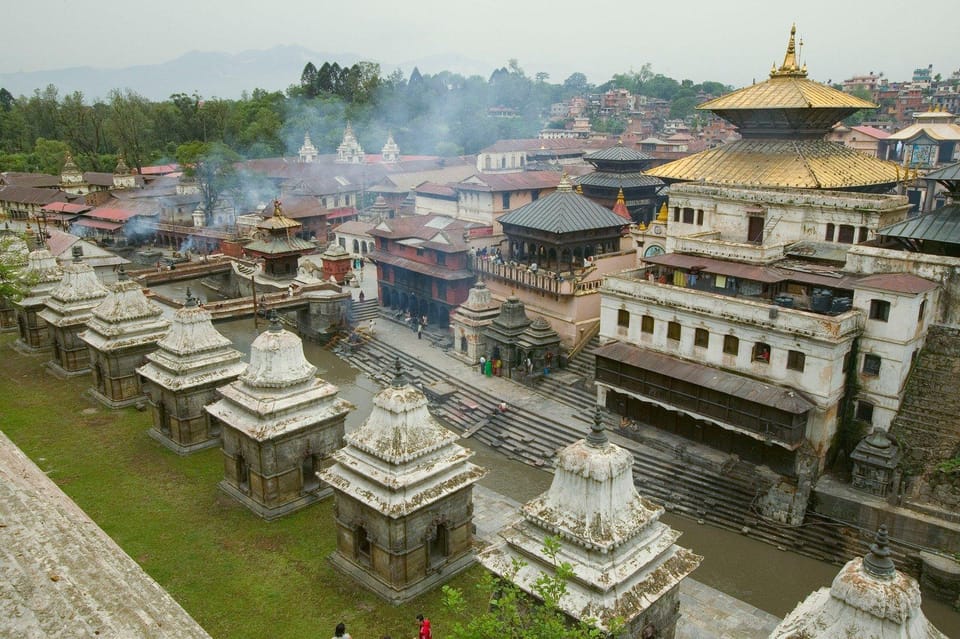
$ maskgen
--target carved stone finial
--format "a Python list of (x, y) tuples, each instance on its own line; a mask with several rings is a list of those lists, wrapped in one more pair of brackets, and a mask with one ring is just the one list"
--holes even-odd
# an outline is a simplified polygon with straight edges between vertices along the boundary
[(591, 429), (586, 438), (587, 443), (595, 447), (603, 447), (608, 443), (608, 439), (606, 435), (606, 429), (603, 420), (603, 408), (598, 404), (596, 404), (593, 423)]
[(74, 263), (79, 263), (82, 261), (83, 249), (79, 244), (75, 244), (72, 248), (72, 255)]
[(129, 280), (129, 277), (123, 265), (120, 265), (117, 272), (117, 282), (123, 282)]
[(190, 288), (188, 287), (186, 291), (185, 307), (193, 308), (198, 306), (198, 298), (194, 297)]
[(274, 333), (280, 333), (283, 329), (282, 324), (278, 313), (276, 309), (271, 309), (268, 318), (270, 322), (269, 328), (269, 332)]
[(391, 384), (395, 388), (401, 388), (408, 383), (401, 364), (399, 357), (395, 359), (394, 369), (395, 369), (394, 377)]
[(888, 546), (888, 537), (886, 524), (881, 525), (876, 536), (875, 543), (870, 546), (870, 552), (863, 558), (863, 566), (867, 573), (875, 577), (883, 579), (890, 579), (895, 573), (895, 566), (891, 556), (891, 552)]

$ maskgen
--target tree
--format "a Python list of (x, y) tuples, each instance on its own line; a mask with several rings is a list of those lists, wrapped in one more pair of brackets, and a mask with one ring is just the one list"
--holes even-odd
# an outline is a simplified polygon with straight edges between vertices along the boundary
[(301, 74), (300, 83), (300, 87), (304, 96), (310, 98), (316, 97), (318, 90), (317, 84), (318, 72), (316, 68), (312, 62), (308, 62), (305, 66)]
[[(599, 639), (607, 634), (583, 622), (570, 622), (559, 606), (574, 573), (571, 564), (557, 560), (561, 544), (555, 538), (549, 537), (544, 540), (543, 552), (553, 561), (554, 575), (543, 574), (535, 582), (533, 588), (535, 598), (525, 593), (513, 580), (525, 564), (517, 561), (503, 580), (484, 573), (476, 587), (489, 599), (488, 608), (464, 622), (455, 624), (449, 636), (455, 639), (487, 639), (491, 637), (514, 637), (526, 639)], [(465, 599), (461, 591), (446, 585), (442, 589), (444, 606), (461, 615), (466, 613)], [(622, 625), (617, 619), (610, 623), (610, 635), (615, 636)]]
[(590, 86), (585, 75), (580, 72), (574, 72), (563, 82), (563, 87), (574, 94), (581, 94), (587, 92)]
[(197, 140), (177, 146), (176, 158), (188, 176), (195, 178), (201, 197), (201, 206), (205, 215), (205, 224), (212, 224), (213, 212), (219, 201), (222, 194), (227, 190), (234, 187), (234, 180), (236, 175), (235, 164), (240, 158), (233, 150), (221, 143), (204, 143)]
[(14, 97), (6, 88), (0, 87), (0, 108), (4, 111), (9, 111), (12, 107), (14, 103)]
[(151, 104), (145, 97), (127, 88), (127, 91), (112, 90), (109, 95), (109, 103), (108, 130), (120, 152), (125, 158), (127, 163), (140, 172), (148, 155), (153, 131), (153, 122), (150, 116)]
[(28, 288), (33, 282), (26, 280), (21, 273), (27, 260), (25, 239), (14, 233), (7, 232), (0, 234), (0, 309), (11, 302), (21, 300)]

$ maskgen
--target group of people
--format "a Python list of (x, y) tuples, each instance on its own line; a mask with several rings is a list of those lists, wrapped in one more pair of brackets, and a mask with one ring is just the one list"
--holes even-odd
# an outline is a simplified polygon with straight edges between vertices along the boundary
[[(417, 639), (432, 639), (431, 625), (430, 620), (421, 614), (417, 616), (418, 627), (419, 627)], [(345, 622), (339, 622), (335, 629), (334, 639), (352, 639), (350, 634), (346, 630)], [(391, 639), (388, 635), (384, 635), (381, 639)]]

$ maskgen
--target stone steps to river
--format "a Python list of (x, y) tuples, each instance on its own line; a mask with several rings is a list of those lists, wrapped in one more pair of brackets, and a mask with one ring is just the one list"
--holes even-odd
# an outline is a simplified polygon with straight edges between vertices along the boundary
[(355, 325), (360, 325), (367, 322), (371, 319), (377, 319), (380, 315), (380, 311), (377, 299), (361, 300), (353, 300), (351, 304), (351, 314), (352, 320)]
[[(826, 519), (811, 512), (801, 527), (787, 527), (761, 518), (753, 508), (758, 492), (768, 486), (750, 464), (740, 461), (728, 468), (718, 469), (699, 463), (689, 450), (682, 456), (627, 438), (617, 437), (617, 443), (631, 450), (635, 457), (634, 478), (639, 492), (672, 512), (727, 529), (743, 532), (779, 548), (790, 549), (819, 560), (839, 563), (866, 552), (872, 540), (871, 535)], [(515, 406), (503, 415), (496, 410), (500, 399), (406, 354), (374, 337), (344, 358), (385, 385), (392, 379), (393, 362), (399, 357), (402, 366), (424, 385), (443, 379), (458, 389), (446, 402), (431, 405), (431, 412), (455, 430), (465, 432), (486, 421), (472, 437), (512, 458), (542, 468), (550, 468), (556, 451), (585, 435), (592, 418), (595, 397), (591, 393), (588, 404), (579, 403), (569, 422), (562, 423)], [(902, 565), (906, 550), (893, 543), (894, 557)], [(613, 433), (618, 433), (614, 415), (605, 418)], [(470, 410), (464, 409), (468, 405), (477, 407)]]

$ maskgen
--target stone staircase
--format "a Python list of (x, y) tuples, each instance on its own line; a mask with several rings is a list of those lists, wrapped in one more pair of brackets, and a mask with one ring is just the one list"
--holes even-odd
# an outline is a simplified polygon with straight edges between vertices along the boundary
[(956, 391), (956, 380), (960, 375), (960, 330), (943, 326), (931, 326), (925, 343), (909, 375), (903, 400), (899, 411), (891, 426), (891, 431), (898, 440), (905, 443), (904, 460), (907, 465), (926, 475), (939, 463), (960, 453), (960, 396)]
[(377, 299), (368, 299), (361, 301), (354, 299), (351, 304), (352, 321), (354, 325), (361, 325), (368, 322), (371, 319), (380, 318), (380, 309)]
[(600, 345), (599, 336), (594, 336), (576, 355), (567, 362), (566, 368), (541, 378), (537, 387), (538, 391), (556, 400), (577, 408), (591, 406), (596, 403), (596, 395), (594, 386), (595, 372), (595, 357), (592, 351)]
[[(837, 563), (865, 553), (872, 542), (872, 530), (867, 534), (810, 512), (804, 524), (798, 527), (786, 526), (760, 518), (754, 507), (755, 500), (770, 486), (770, 477), (753, 465), (699, 446), (645, 425), (622, 429), (617, 416), (608, 413), (605, 417), (614, 441), (634, 453), (634, 480), (640, 493), (675, 513), (706, 523), (743, 533), (782, 549), (789, 549), (820, 560)], [(375, 337), (365, 341), (361, 348), (343, 350), (340, 355), (384, 386), (392, 379), (393, 363), (398, 357), (404, 369), (420, 385), (442, 380), (454, 386), (457, 391), (443, 403), (431, 403), (430, 411), (454, 430), (471, 436), (514, 460), (549, 469), (557, 450), (584, 436), (592, 420), (595, 398), (592, 394), (562, 421), (514, 406), (505, 414), (495, 410), (501, 399), (469, 384), (469, 378), (461, 379), (412, 357)], [(902, 566), (909, 550), (893, 543), (894, 559)], [(548, 394), (549, 400), (565, 400)]]

